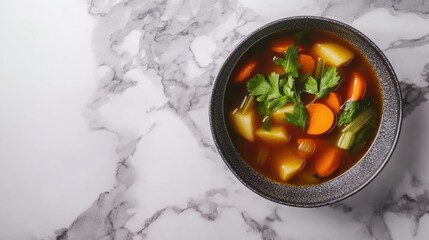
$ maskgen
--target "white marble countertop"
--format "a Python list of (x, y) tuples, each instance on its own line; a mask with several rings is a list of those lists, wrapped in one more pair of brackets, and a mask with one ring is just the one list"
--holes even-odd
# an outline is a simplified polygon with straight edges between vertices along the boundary
[[(363, 1), (315, 0), (291, 1), (273, 0), (219, 0), (103, 0), (71, 1), (67, 0), (13, 1), (2, 0), (0, 7), (0, 239), (114, 240), (173, 239), (287, 239), (300, 240), (371, 239), (384, 240), (429, 239), (429, 103), (427, 99), (429, 87), (429, 0), (367, 0)], [(293, 15), (318, 15), (338, 19), (353, 26), (371, 38), (384, 52), (392, 64), (401, 83), (405, 117), (399, 142), (392, 158), (380, 175), (363, 190), (342, 202), (330, 206), (312, 209), (302, 209), (278, 205), (262, 198), (244, 187), (227, 169), (214, 146), (208, 123), (208, 103), (214, 78), (220, 66), (233, 47), (247, 34), (269, 21)]]

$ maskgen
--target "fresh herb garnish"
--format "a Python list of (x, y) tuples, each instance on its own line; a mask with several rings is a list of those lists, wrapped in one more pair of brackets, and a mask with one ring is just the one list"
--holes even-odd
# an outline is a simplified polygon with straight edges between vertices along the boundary
[(284, 95), (286, 96), (288, 101), (295, 102), (293, 103), (301, 102), (300, 93), (300, 91), (296, 88), (295, 81), (295, 80), (290, 74), (287, 80), (288, 81), (284, 81), (283, 90)]
[(294, 104), (294, 110), (292, 114), (290, 113), (285, 113), (285, 117), (286, 115), (285, 121), (289, 123), (297, 126), (302, 128), (304, 131), (306, 127), (308, 119), (308, 114), (307, 110), (303, 104), (299, 102), (298, 102)]
[(311, 76), (310, 75), (305, 83), (304, 87), (304, 91), (311, 94), (317, 94), (318, 92), (318, 85), (316, 79), (315, 79)]
[(266, 131), (269, 131), (271, 128), (271, 120), (270, 113), (282, 107), (288, 101), (288, 97), (287, 97), (280, 93), (279, 78), (279, 74), (273, 72), (268, 76), (268, 80), (263, 74), (257, 74), (249, 80), (246, 84), (247, 89), (251, 95), (255, 97), (258, 102), (258, 106), (257, 104), (259, 114), (263, 117), (263, 126)]
[(279, 74), (273, 72), (268, 76), (268, 80), (261, 74), (257, 74), (249, 80), (246, 84), (247, 89), (251, 95), (256, 97), (258, 102), (270, 101), (276, 98), (281, 97), (281, 95), (279, 91)]
[(352, 144), (350, 150), (349, 150), (351, 154), (355, 154), (356, 153), (365, 146), (369, 139), (373, 136), (373, 132), (376, 128), (377, 122), (376, 118), (373, 118), (373, 119), (357, 132), (356, 133)]
[(320, 89), (317, 95), (315, 96), (318, 98), (322, 98), (327, 97), (330, 92), (338, 85), (340, 78), (339, 74), (336, 67), (330, 67), (325, 70), (321, 79), (320, 85)]
[(343, 110), (339, 116), (337, 125), (340, 127), (351, 122), (356, 116), (366, 108), (369, 104), (368, 100), (363, 100), (361, 101), (350, 101), (346, 102), (346, 103)]
[(286, 75), (296, 78), (299, 76), (299, 70), (300, 66), (298, 58), (298, 48), (294, 45), (296, 44), (292, 44), (283, 54), (284, 54), (284, 58), (275, 57), (274, 59), (274, 63), (278, 65), (283, 67)]
[(316, 94), (315, 98), (307, 105), (310, 105), (320, 98), (324, 98), (328, 96), (328, 95), (339, 83), (340, 77), (338, 72), (337, 71), (336, 67), (328, 67), (324, 72), (321, 78), (320, 82), (320, 86), (318, 86), (316, 79), (310, 76), (307, 80), (304, 86), (304, 91), (311, 94)]
[(331, 67), (326, 69), (320, 79), (320, 85), (316, 79), (311, 76), (306, 77), (306, 82), (301, 82), (297, 88), (296, 79), (303, 79), (299, 77), (299, 70), (300, 66), (298, 58), (298, 49), (293, 43), (283, 54), (285, 58), (274, 58), (274, 63), (284, 68), (285, 74), (280, 76), (278, 73), (272, 72), (266, 77), (261, 74), (257, 74), (249, 80), (246, 84), (247, 89), (251, 95), (255, 97), (258, 102), (257, 108), (259, 113), (263, 120), (263, 126), (265, 130), (269, 131), (272, 125), (271, 118), (271, 113), (279, 109), (287, 103), (292, 101), (295, 105), (293, 114), (287, 113), (285, 121), (302, 128), (304, 131), (307, 126), (308, 118), (308, 113), (306, 108), (301, 101), (301, 90), (316, 96), (308, 106), (318, 99), (326, 97), (339, 83), (340, 77), (335, 67)]

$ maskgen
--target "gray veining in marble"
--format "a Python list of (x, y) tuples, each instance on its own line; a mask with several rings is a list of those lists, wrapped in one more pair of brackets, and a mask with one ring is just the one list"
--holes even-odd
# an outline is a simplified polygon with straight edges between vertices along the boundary
[[(227, 198), (235, 194), (225, 189), (207, 189), (204, 196), (194, 197), (190, 196), (186, 206), (166, 206), (150, 214), (149, 218), (143, 220), (137, 231), (132, 231), (125, 225), (133, 215), (127, 212), (135, 207), (133, 200), (126, 197), (126, 192), (135, 181), (136, 173), (131, 161), (137, 145), (155, 126), (154, 124), (146, 133), (134, 135), (125, 131), (112, 127), (99, 119), (99, 109), (108, 102), (111, 96), (118, 96), (138, 84), (138, 80), (126, 77), (127, 73), (136, 67), (157, 77), (162, 87), (166, 102), (150, 108), (147, 112), (166, 110), (178, 116), (186, 125), (198, 141), (201, 149), (204, 153), (217, 159), (217, 153), (210, 137), (200, 126), (206, 124), (191, 116), (190, 111), (206, 108), (214, 78), (221, 64), (236, 43), (246, 35), (246, 28), (254, 29), (266, 22), (254, 12), (241, 6), (239, 2), (222, 0), (194, 1), (183, 0), (171, 6), (173, 1), (164, 0), (160, 1), (90, 0), (88, 4), (88, 13), (94, 16), (98, 22), (94, 32), (93, 45), (98, 66), (105, 72), (105, 76), (100, 78), (92, 100), (88, 104), (85, 114), (93, 131), (109, 131), (116, 135), (119, 143), (116, 149), (117, 158), (116, 185), (106, 192), (100, 194), (91, 206), (77, 217), (72, 224), (56, 231), (54, 238), (58, 240), (73, 239), (147, 239), (151, 226), (164, 217), (191, 212), (205, 221), (217, 221), (225, 211), (236, 211), (240, 216), (248, 231), (257, 233), (260, 239), (292, 239), (278, 233), (277, 223), (287, 222), (286, 213), (276, 206), (264, 219), (256, 219), (245, 211), (217, 200), (218, 197)], [(345, 203), (338, 203), (320, 210), (337, 211), (352, 217), (367, 229), (362, 234), (368, 239), (393, 239), (384, 217), (387, 212), (413, 219), (415, 227), (413, 231), (414, 237), (419, 232), (419, 220), (429, 213), (429, 196), (427, 188), (423, 193), (411, 196), (405, 193), (396, 196), (392, 190), (387, 199), (374, 209), (364, 213)], [(394, 13), (414, 13), (423, 18), (429, 18), (429, 1), (422, 0), (414, 1), (387, 0), (343, 1), (332, 0), (320, 3), (319, 15), (335, 17), (347, 22), (352, 22), (374, 8), (385, 8)], [(404, 105), (405, 116), (409, 116), (416, 108), (427, 101), (429, 78), (429, 58), (418, 81), (426, 82), (426, 86), (416, 85), (412, 79), (400, 79)], [(200, 60), (192, 42), (197, 37), (216, 30), (221, 27), (228, 29), (223, 23), (230, 18), (238, 19), (224, 35), (215, 40), (216, 46), (211, 53), (213, 60), (206, 62)], [(398, 39), (390, 44), (384, 51), (421, 47), (429, 44), (428, 34), (415, 39)], [(131, 54), (121, 50), (120, 46), (132, 32), (138, 35), (138, 48)], [(199, 72), (198, 76), (190, 76), (187, 69), (189, 62), (194, 63)], [(411, 184), (417, 187), (422, 187), (417, 178)]]

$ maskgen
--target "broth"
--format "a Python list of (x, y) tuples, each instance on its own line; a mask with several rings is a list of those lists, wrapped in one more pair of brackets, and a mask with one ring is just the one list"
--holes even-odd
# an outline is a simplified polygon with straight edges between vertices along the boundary
[[(243, 55), (231, 74), (225, 96), (225, 118), (228, 125), (229, 134), (235, 147), (245, 161), (254, 169), (261, 174), (275, 181), (287, 184), (298, 185), (307, 185), (318, 184), (336, 177), (348, 170), (364, 156), (376, 135), (381, 118), (382, 98), (378, 77), (370, 64), (360, 51), (348, 42), (328, 32), (317, 30), (306, 30), (302, 32), (294, 31), (282, 32), (264, 39), (253, 46)], [(326, 133), (311, 135), (294, 125), (286, 122), (281, 123), (277, 122), (272, 123), (273, 128), (280, 126), (286, 129), (291, 138), (287, 143), (277, 144), (268, 143), (262, 139), (256, 136), (253, 142), (247, 140), (236, 131), (231, 123), (231, 114), (249, 93), (244, 83), (235, 84), (234, 79), (245, 64), (251, 61), (256, 63), (246, 81), (257, 73), (268, 74), (272, 72), (281, 72), (282, 67), (276, 65), (272, 57), (283, 57), (283, 54), (273, 51), (273, 44), (282, 40), (280, 39), (293, 39), (300, 48), (299, 54), (309, 55), (317, 62), (318, 56), (314, 50), (315, 43), (335, 43), (348, 49), (354, 53), (353, 59), (347, 65), (336, 67), (341, 79), (333, 91), (338, 94), (342, 108), (339, 114), (335, 114), (333, 126)], [(355, 72), (359, 73), (366, 82), (366, 91), (364, 91), (364, 98), (377, 113), (376, 125), (372, 131), (371, 135), (363, 147), (353, 153), (349, 150), (345, 150), (337, 147), (338, 141), (344, 127), (337, 126), (339, 116), (343, 111), (353, 83), (350, 79)], [(317, 162), (330, 149), (336, 149), (340, 163), (334, 172), (328, 176), (318, 176), (315, 171)], [(305, 159), (305, 166), (286, 180), (279, 172), (279, 167), (284, 167), (279, 162), (282, 156), (288, 157), (297, 154)], [(298, 139), (311, 139), (315, 144), (315, 151), (311, 154), (306, 154), (304, 158), (298, 149)], [(315, 96), (307, 93), (300, 93), (303, 105), (308, 105)], [(259, 129), (263, 127), (263, 117), (256, 113), (254, 128)], [(298, 77), (295, 82), (298, 87), (303, 87), (305, 81)], [(295, 37), (297, 33), (301, 34), (301, 40), (297, 41)], [(325, 99), (321, 98), (314, 103), (322, 103)], [(263, 161), (260, 160), (261, 154), (266, 156)]]

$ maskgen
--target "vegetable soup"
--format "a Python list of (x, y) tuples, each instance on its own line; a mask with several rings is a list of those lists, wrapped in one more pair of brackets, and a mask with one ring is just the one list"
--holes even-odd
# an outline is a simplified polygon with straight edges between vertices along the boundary
[(374, 139), (377, 132), (381, 116), (382, 99), (379, 81), (373, 68), (358, 49), (346, 41), (328, 32), (316, 30), (283, 32), (262, 40), (252, 47), (243, 55), (231, 74), (227, 88), (225, 99), (226, 118), (231, 139), (244, 160), (261, 174), (277, 182), (296, 185), (309, 185), (321, 183), (342, 174), (353, 166), (366, 152)]

